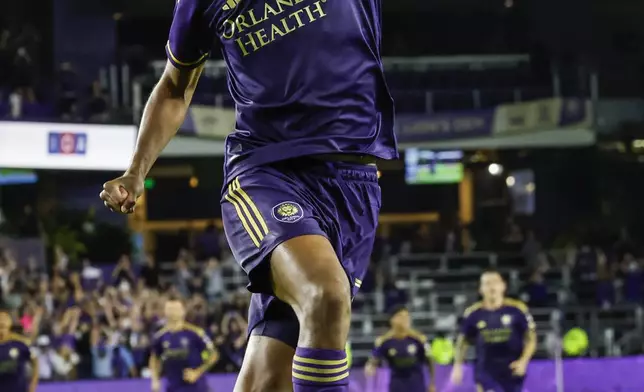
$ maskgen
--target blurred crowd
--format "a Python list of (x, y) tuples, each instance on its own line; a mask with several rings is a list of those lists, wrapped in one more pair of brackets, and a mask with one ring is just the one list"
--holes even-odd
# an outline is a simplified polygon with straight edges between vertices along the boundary
[(109, 122), (110, 104), (105, 88), (99, 81), (87, 84), (70, 63), (62, 63), (54, 73), (45, 68), (50, 61), (40, 61), (41, 43), (40, 32), (34, 26), (26, 25), (17, 30), (5, 28), (0, 23), (0, 119), (11, 120), (44, 120), (59, 119), (70, 122), (82, 121), (99, 122)]
[[(75, 254), (70, 253), (77, 245), (60, 246), (68, 236), (50, 232), (45, 221), (38, 219), (29, 206), (1, 226), (8, 233), (22, 237), (47, 237), (51, 248), (47, 263), (33, 257), (18, 258), (9, 245), (0, 251), (0, 303), (13, 313), (17, 329), (32, 338), (39, 351), (41, 380), (66, 380), (92, 378), (118, 378), (146, 376), (151, 339), (163, 323), (163, 302), (170, 296), (183, 298), (187, 311), (187, 320), (205, 330), (220, 349), (222, 359), (213, 370), (231, 372), (239, 369), (245, 350), (249, 294), (244, 290), (245, 276), (238, 268), (227, 246), (223, 233), (212, 224), (205, 231), (187, 236), (159, 237), (156, 255), (124, 252), (116, 262), (99, 263), (97, 255), (106, 255), (117, 243), (93, 219), (93, 214), (81, 214), (75, 227), (85, 247)], [(475, 226), (440, 229), (438, 225), (421, 224), (382, 228), (375, 244), (370, 265), (359, 294), (353, 303), (355, 308), (368, 313), (381, 313), (412, 299), (397, 279), (391, 261), (399, 256), (429, 254), (473, 255), (492, 250), (515, 257), (519, 287), (510, 294), (521, 298), (532, 307), (554, 307), (572, 304), (605, 307), (626, 303), (644, 304), (644, 260), (641, 246), (626, 229), (617, 230), (615, 235), (579, 236), (562, 244), (541, 241), (536, 232), (508, 219), (495, 242), (490, 242), (480, 235)], [(168, 247), (171, 238), (177, 239), (176, 248)], [(68, 222), (71, 215), (67, 213), (63, 215)], [(569, 271), (567, 281), (562, 272)], [(559, 251), (548, 251), (555, 246)]]
[(121, 378), (146, 376), (151, 339), (164, 323), (162, 311), (165, 299), (171, 296), (184, 298), (189, 322), (202, 328), (209, 334), (221, 353), (221, 360), (212, 371), (234, 371), (239, 369), (246, 345), (246, 315), (249, 296), (244, 292), (225, 292), (222, 282), (219, 260), (212, 258), (203, 265), (183, 254), (177, 263), (179, 267), (170, 281), (165, 282), (153, 258), (148, 256), (144, 265), (134, 269), (128, 256), (123, 255), (115, 268), (103, 269), (95, 267), (86, 260), (78, 271), (69, 268), (69, 260), (61, 249), (57, 247), (53, 266), (49, 269), (37, 265), (32, 261), (22, 266), (9, 250), (4, 250), (0, 258), (0, 295), (5, 308), (10, 309), (17, 323), (17, 330), (32, 338), (38, 348), (41, 380), (66, 380), (96, 378)]

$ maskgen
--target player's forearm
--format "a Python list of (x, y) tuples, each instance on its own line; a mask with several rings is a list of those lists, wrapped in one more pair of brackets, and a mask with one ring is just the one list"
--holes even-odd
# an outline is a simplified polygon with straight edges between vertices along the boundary
[(219, 358), (219, 353), (216, 351), (214, 351), (210, 353), (208, 357), (204, 362), (197, 370), (199, 373), (201, 375), (205, 373), (213, 366), (218, 362)]
[(464, 336), (460, 335), (457, 339), (455, 351), (454, 365), (461, 365), (464, 363), (467, 352), (468, 346)]
[(521, 360), (528, 361), (532, 358), (536, 351), (537, 346), (537, 342), (536, 333), (533, 331), (529, 331), (527, 334), (523, 351), (522, 350)]
[(39, 377), (39, 362), (37, 358), (36, 358), (32, 360), (32, 371), (30, 383), (30, 392), (35, 392), (38, 385)]
[(141, 122), (137, 143), (130, 167), (126, 173), (142, 178), (146, 176), (162, 151), (175, 135), (183, 122), (192, 98), (201, 69), (186, 74), (182, 71), (174, 69), (165, 73), (154, 89), (146, 105)]
[(153, 381), (158, 382), (160, 379), (160, 371), (159, 367), (160, 364), (158, 359), (155, 354), (150, 356), (149, 364), (150, 376), (152, 380)]
[(435, 368), (434, 361), (430, 358), (428, 356), (427, 361), (429, 371), (430, 379), (431, 382), (434, 382), (435, 378)]

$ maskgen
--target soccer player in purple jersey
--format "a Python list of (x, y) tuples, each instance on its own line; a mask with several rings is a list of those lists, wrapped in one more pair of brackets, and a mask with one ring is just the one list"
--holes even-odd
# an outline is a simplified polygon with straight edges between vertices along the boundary
[(385, 81), (381, 56), (381, 0), (178, 0), (166, 48), (168, 63), (145, 108), (136, 149), (129, 169), (120, 177), (105, 184), (101, 197), (111, 210), (131, 214), (143, 189), (143, 181), (157, 157), (182, 124), (206, 59), (215, 46), (220, 47), (228, 67), (228, 86), (236, 105), (236, 125), (226, 140), (225, 181), (221, 201), (223, 223), (233, 254), (249, 277), (252, 299), (249, 314), (249, 344), (235, 392), (346, 392), (348, 387), (348, 367), (344, 349), (350, 322), (351, 299), (362, 283), (373, 246), (381, 200), (375, 159), (393, 159), (398, 156), (394, 131), (394, 106)]
[[(0, 390), (3, 392), (35, 392), (38, 385), (38, 359), (32, 353), (28, 339), (11, 332), (12, 324), (12, 319), (10, 314), (0, 310)], [(28, 379), (27, 364), (31, 364), (31, 378)]]
[[(404, 307), (397, 307), (391, 313), (390, 321), (391, 329), (376, 340), (372, 358), (367, 363), (365, 370), (367, 376), (373, 376), (378, 365), (385, 361), (391, 370), (389, 391), (394, 392), (436, 392), (435, 384), (434, 369), (429, 346), (426, 336), (411, 328), (411, 321), (409, 311)], [(427, 382), (424, 368), (429, 365), (430, 380)]]
[(150, 359), (151, 381), (151, 388), (153, 392), (159, 391), (161, 374), (165, 376), (167, 383), (167, 392), (208, 392), (208, 387), (204, 373), (217, 362), (219, 355), (210, 339), (202, 329), (185, 322), (185, 310), (183, 304), (177, 300), (168, 300), (165, 305), (166, 326), (155, 334), (152, 344), (152, 354)]
[(457, 342), (455, 362), (452, 374), (452, 382), (458, 385), (463, 379), (463, 361), (469, 344), (474, 344), (476, 352), (475, 379), (478, 392), (522, 392), (527, 367), (536, 349), (535, 325), (526, 305), (520, 301), (504, 298), (506, 286), (501, 275), (493, 270), (481, 275), (480, 290), (483, 300), (473, 305), (466, 310)]

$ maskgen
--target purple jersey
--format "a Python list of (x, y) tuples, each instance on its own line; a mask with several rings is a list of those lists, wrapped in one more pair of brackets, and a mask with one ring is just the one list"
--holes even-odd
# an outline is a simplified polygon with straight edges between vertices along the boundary
[(17, 335), (12, 334), (8, 340), (0, 342), (0, 389), (4, 392), (24, 392), (28, 391), (29, 381), (27, 377), (26, 365), (31, 361), (32, 356), (30, 348), (26, 339)]
[(381, 0), (179, 0), (175, 6), (174, 17), (166, 49), (170, 63), (180, 68), (193, 68), (204, 62), (216, 45), (220, 47), (228, 67), (229, 90), (236, 103), (236, 127), (226, 140), (226, 176), (229, 181), (250, 168), (297, 157), (320, 154), (349, 154), (370, 155), (385, 159), (397, 158), (397, 151), (394, 130), (394, 107), (384, 76), (381, 54)]
[(183, 373), (185, 369), (194, 369), (198, 368), (203, 364), (204, 360), (214, 354), (214, 347), (210, 339), (202, 329), (186, 323), (181, 330), (176, 331), (172, 331), (166, 328), (159, 331), (155, 336), (152, 345), (152, 353), (161, 360), (163, 373), (166, 379), (168, 387), (167, 391), (192, 391), (201, 392), (207, 390), (206, 378), (202, 377), (194, 384), (188, 384), (183, 379)]
[(382, 361), (386, 361), (391, 371), (391, 375), (389, 391), (422, 392), (426, 392), (425, 366), (428, 361), (429, 351), (426, 337), (412, 330), (406, 337), (395, 337), (391, 331), (376, 340), (373, 356)]
[(493, 310), (484, 309), (481, 303), (475, 304), (466, 310), (460, 331), (468, 341), (476, 347), (476, 364), (475, 373), (477, 380), (490, 376), (496, 379), (507, 380), (513, 379), (512, 372), (509, 366), (522, 355), (526, 333), (535, 327), (531, 316), (525, 304), (516, 300), (506, 299), (500, 308)]

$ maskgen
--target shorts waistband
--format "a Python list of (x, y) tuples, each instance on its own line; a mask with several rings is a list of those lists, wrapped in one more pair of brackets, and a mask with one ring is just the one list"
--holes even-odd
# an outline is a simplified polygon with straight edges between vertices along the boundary
[(376, 165), (377, 159), (375, 156), (368, 155), (352, 154), (319, 154), (310, 156), (310, 158), (323, 161), (330, 162), (347, 163), (367, 165)]

